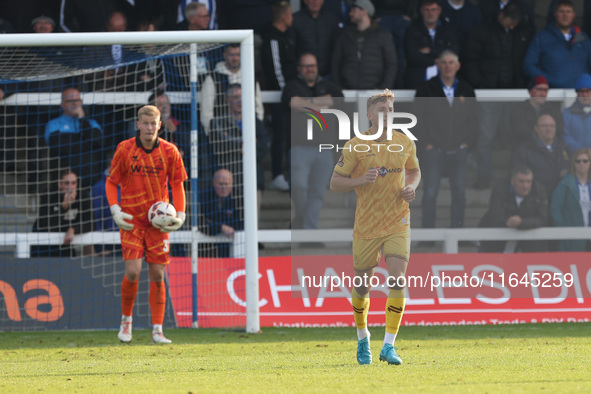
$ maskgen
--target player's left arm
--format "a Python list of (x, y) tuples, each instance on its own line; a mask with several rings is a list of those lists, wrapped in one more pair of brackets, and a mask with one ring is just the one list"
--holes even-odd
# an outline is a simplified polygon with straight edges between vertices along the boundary
[(180, 153), (175, 146), (171, 151), (169, 151), (171, 163), (168, 175), (169, 182), (172, 192), (173, 201), (177, 212), (177, 217), (172, 219), (171, 223), (161, 229), (161, 232), (170, 232), (178, 230), (183, 224), (186, 218), (186, 198), (184, 186), (184, 182), (188, 177)]
[(160, 232), (170, 232), (178, 230), (183, 224), (186, 218), (185, 209), (186, 211), (186, 198), (184, 186), (184, 182), (177, 182), (170, 185), (171, 187), (173, 200), (177, 211), (177, 217), (172, 219), (171, 223), (169, 225), (162, 228)]
[(401, 195), (405, 201), (410, 202), (414, 200), (416, 195), (416, 189), (420, 183), (421, 177), (421, 172), (419, 167), (412, 169), (406, 169), (405, 180), (405, 187), (401, 191)]
[(417, 157), (416, 156), (416, 147), (414, 143), (410, 147), (411, 152), (408, 159), (405, 164), (405, 187), (401, 189), (401, 195), (405, 201), (410, 202), (414, 200), (416, 196), (416, 189), (420, 183), (421, 177), (421, 173)]

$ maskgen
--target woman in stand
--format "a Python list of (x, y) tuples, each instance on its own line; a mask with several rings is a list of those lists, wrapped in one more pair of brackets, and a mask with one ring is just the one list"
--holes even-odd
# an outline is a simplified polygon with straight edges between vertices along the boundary
[[(583, 148), (574, 152), (571, 161), (571, 173), (565, 176), (557, 186), (553, 194), (550, 208), (550, 212), (555, 226), (560, 227), (590, 226), (591, 212), (591, 184), (589, 174), (591, 166), (591, 150)], [(591, 250), (591, 241), (581, 239), (579, 240), (559, 240), (558, 251), (587, 251)]]

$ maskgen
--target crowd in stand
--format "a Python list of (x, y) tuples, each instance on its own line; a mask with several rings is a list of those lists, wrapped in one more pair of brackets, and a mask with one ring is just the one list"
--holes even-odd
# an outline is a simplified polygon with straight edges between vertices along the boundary
[[(198, 30), (252, 28), (261, 39), (255, 96), (257, 121), (257, 190), (265, 189), (262, 161), (269, 154), (272, 174), (268, 188), (288, 192), (292, 186), (296, 215), (291, 228), (316, 228), (331, 171), (322, 171), (334, 158), (316, 154), (290, 135), (291, 114), (309, 108), (316, 110), (333, 106), (332, 97), (342, 96), (342, 90), (414, 89), (418, 98), (441, 98), (419, 108), (430, 121), (417, 125), (417, 146), (423, 170), (423, 227), (434, 227), (436, 200), (441, 177), (449, 177), (452, 192), (451, 227), (463, 227), (468, 153), (474, 153), (479, 171), (474, 189), (491, 188), (493, 141), (501, 128), (508, 136), (512, 152), (511, 169), (508, 180), (493, 188), (490, 210), (482, 221), (481, 226), (527, 228), (551, 225), (590, 226), (591, 184), (588, 177), (591, 142), (591, 41), (587, 33), (591, 25), (584, 17), (581, 28), (573, 23), (577, 14), (591, 14), (584, 10), (576, 10), (572, 0), (553, 0), (548, 11), (547, 25), (536, 32), (532, 6), (527, 0), (446, 0), (302, 0), (300, 11), (293, 13), (288, 0), (175, 0), (106, 0), (91, 2), (80, 0), (30, 0), (15, 2), (0, 2), (0, 31), (7, 33), (33, 33), (171, 30)], [(115, 68), (76, 81), (76, 85), (62, 91), (62, 116), (49, 122), (42, 136), (58, 169), (71, 168), (83, 188), (99, 183), (105, 168), (90, 168), (82, 158), (116, 146), (117, 139), (108, 140), (106, 130), (83, 112), (80, 91), (117, 91), (123, 84), (127, 90), (153, 92), (150, 102), (162, 109), (163, 137), (177, 144), (189, 169), (187, 125), (174, 118), (161, 82), (145, 63), (132, 71)], [(198, 165), (208, 195), (215, 196), (220, 179), (238, 194), (242, 179), (237, 163), (241, 160), (242, 110), (240, 104), (240, 46), (230, 44), (221, 49), (219, 63), (205, 56), (198, 61), (199, 86), (203, 95), (200, 111), (200, 158), (214, 158)], [(511, 107), (499, 102), (475, 102), (473, 89), (515, 89), (528, 88), (530, 99)], [(583, 241), (549, 246), (543, 243), (487, 245), (482, 249), (517, 251), (544, 250), (549, 247), (565, 250), (585, 250), (588, 246)], [(118, 45), (85, 49), (87, 55), (117, 63), (131, 54)], [(578, 95), (574, 105), (564, 109), (546, 101), (549, 88), (574, 89)], [(241, 229), (241, 214), (236, 214), (234, 226), (207, 218), (213, 233), (234, 234), (224, 226)], [(283, 91), (281, 102), (262, 106), (261, 90)], [(19, 89), (6, 85), (0, 92), (0, 98)], [(93, 157), (93, 163), (104, 163), (103, 157)], [(230, 194), (226, 191), (216, 194), (226, 200)], [(134, 74), (133, 88), (127, 79)]]

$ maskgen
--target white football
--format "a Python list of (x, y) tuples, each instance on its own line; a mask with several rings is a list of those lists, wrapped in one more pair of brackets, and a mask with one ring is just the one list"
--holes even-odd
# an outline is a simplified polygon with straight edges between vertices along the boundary
[(173, 218), (177, 216), (176, 210), (173, 205), (167, 202), (160, 201), (153, 204), (150, 208), (148, 212), (148, 218), (153, 227), (160, 229), (170, 224)]

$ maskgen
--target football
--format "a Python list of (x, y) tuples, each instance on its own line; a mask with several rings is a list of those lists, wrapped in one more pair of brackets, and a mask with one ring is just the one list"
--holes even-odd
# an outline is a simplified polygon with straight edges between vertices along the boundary
[(177, 216), (176, 210), (173, 205), (167, 202), (160, 201), (153, 204), (150, 208), (148, 212), (148, 218), (153, 227), (160, 229), (170, 224), (171, 223), (171, 219)]

